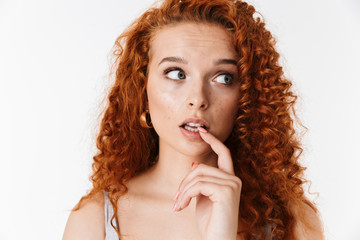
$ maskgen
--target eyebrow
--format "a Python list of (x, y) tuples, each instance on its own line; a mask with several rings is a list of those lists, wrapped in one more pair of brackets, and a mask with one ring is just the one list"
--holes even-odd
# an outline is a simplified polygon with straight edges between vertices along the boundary
[(237, 66), (237, 61), (233, 59), (220, 59), (215, 61), (215, 65), (229, 64)]
[[(188, 63), (185, 59), (181, 57), (172, 56), (170, 57), (166, 57), (161, 60), (158, 65), (159, 65), (165, 62), (174, 62), (179, 63), (188, 64)], [(233, 59), (219, 59), (214, 62), (215, 65), (229, 64), (237, 66), (237, 61)]]
[(162, 64), (164, 62), (174, 62), (186, 64), (189, 63), (186, 60), (180, 57), (166, 57), (162, 59), (158, 65)]

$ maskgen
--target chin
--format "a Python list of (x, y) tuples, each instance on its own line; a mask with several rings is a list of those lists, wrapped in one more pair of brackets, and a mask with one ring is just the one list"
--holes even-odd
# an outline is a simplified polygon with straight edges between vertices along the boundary
[(211, 146), (204, 142), (189, 142), (185, 144), (180, 146), (178, 144), (175, 149), (179, 152), (187, 156), (192, 157), (200, 157), (208, 154), (212, 152)]

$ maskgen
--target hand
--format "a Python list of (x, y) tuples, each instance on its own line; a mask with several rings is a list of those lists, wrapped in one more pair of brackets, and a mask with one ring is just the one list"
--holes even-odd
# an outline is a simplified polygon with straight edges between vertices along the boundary
[(218, 156), (218, 168), (209, 166), (205, 164), (193, 165), (191, 170), (181, 183), (178, 191), (175, 197), (176, 202), (174, 206), (174, 211), (180, 211), (188, 206), (192, 198), (196, 196), (196, 216), (199, 231), (203, 240), (236, 240), (238, 224), (238, 216), (240, 200), (240, 194), (242, 185), (241, 181), (234, 173), (233, 165), (230, 150), (219, 140), (204, 129), (199, 127), (200, 134), (203, 140), (210, 145), (213, 150)]

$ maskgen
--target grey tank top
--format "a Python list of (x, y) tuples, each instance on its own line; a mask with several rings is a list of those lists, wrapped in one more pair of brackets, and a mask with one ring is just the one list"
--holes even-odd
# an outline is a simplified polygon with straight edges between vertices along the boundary
[[(111, 225), (111, 219), (114, 213), (114, 210), (112, 205), (110, 201), (108, 196), (108, 192), (104, 191), (104, 201), (105, 223), (105, 240), (117, 240), (119, 239), (117, 234), (115, 230)], [(116, 217), (115, 217), (112, 222), (115, 227), (119, 230), (117, 222)]]
[[(119, 239), (117, 234), (115, 230), (111, 225), (111, 219), (114, 213), (114, 210), (112, 205), (109, 199), (108, 194), (105, 190), (104, 192), (104, 200), (105, 224), (105, 240), (117, 240)], [(271, 238), (271, 233), (273, 226), (272, 224), (268, 224), (264, 226), (265, 236), (265, 240), (270, 240)], [(116, 216), (113, 220), (113, 225), (119, 230)]]

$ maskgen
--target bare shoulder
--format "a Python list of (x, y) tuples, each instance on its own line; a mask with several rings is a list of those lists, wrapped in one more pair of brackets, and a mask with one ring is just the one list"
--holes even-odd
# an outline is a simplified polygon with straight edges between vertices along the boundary
[(308, 239), (320, 240), (324, 240), (325, 239), (324, 235), (323, 226), (321, 219), (320, 214), (313, 209), (312, 207), (305, 203), (301, 203), (303, 204), (300, 206), (296, 204), (292, 204), (292, 208), (296, 217), (295, 220), (295, 235), (297, 240)]
[(79, 209), (71, 212), (66, 225), (63, 237), (63, 240), (83, 239), (94, 240), (101, 240), (105, 239), (105, 230), (104, 203), (104, 199), (102, 195), (103, 194), (99, 194), (88, 200), (84, 200)]

